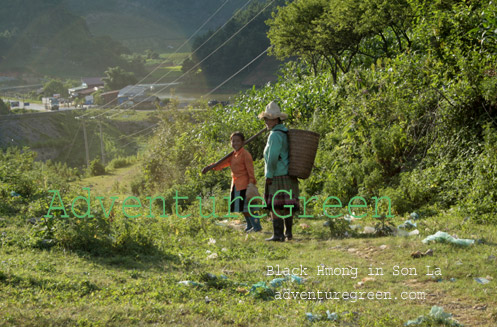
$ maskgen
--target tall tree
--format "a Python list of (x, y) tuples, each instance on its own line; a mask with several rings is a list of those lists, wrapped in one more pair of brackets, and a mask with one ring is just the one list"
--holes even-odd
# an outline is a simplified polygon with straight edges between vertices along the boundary
[[(336, 81), (339, 72), (347, 72), (355, 62), (373, 61), (382, 56), (390, 56), (399, 51), (403, 51), (410, 42), (406, 31), (412, 18), (409, 5), (406, 0), (398, 0), (393, 2), (385, 0), (297, 0), (279, 9), (267, 23), (270, 27), (268, 35), (272, 45), (271, 53), (282, 59), (294, 56), (310, 61), (316, 74), (318, 69), (317, 63), (320, 59), (328, 62)], [(393, 45), (397, 47), (396, 51), (391, 50)], [(361, 56), (359, 61), (356, 56)]]
[(128, 85), (136, 84), (137, 80), (133, 73), (124, 71), (121, 67), (117, 66), (109, 68), (104, 72), (105, 76), (103, 79), (104, 83), (104, 88), (107, 90), (115, 90), (120, 89)]

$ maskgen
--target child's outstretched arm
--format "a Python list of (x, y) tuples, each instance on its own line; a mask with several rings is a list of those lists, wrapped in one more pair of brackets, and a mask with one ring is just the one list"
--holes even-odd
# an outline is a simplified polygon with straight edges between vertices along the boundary
[(211, 170), (220, 170), (229, 166), (230, 166), (231, 162), (231, 156), (221, 162), (216, 165), (217, 164), (211, 164), (207, 166), (202, 169), (202, 174), (204, 174)]

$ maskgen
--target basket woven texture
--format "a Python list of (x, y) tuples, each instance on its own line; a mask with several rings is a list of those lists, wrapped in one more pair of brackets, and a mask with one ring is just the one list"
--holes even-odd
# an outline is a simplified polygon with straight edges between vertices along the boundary
[(303, 179), (307, 179), (310, 175), (314, 163), (319, 141), (319, 134), (314, 132), (304, 130), (290, 129), (288, 133), (289, 147), (289, 175)]

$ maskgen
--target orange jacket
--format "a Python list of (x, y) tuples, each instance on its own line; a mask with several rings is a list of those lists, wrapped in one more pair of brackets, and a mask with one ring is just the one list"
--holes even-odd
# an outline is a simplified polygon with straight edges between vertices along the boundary
[(232, 184), (232, 188), (235, 184), (237, 190), (242, 190), (246, 189), (248, 184), (251, 183), (256, 184), (256, 182), (253, 164), (253, 160), (251, 154), (242, 147), (232, 155), (213, 168), (213, 170), (220, 170), (226, 167), (231, 166)]

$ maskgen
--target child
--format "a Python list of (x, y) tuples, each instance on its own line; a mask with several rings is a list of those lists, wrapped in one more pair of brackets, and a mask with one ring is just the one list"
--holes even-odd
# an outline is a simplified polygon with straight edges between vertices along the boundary
[(216, 166), (210, 165), (201, 170), (204, 174), (210, 170), (220, 170), (226, 167), (230, 166), (232, 171), (231, 201), (230, 212), (242, 212), (246, 221), (246, 232), (257, 232), (261, 230), (260, 219), (252, 217), (248, 211), (248, 201), (246, 197), (247, 186), (251, 183), (256, 184), (252, 155), (246, 150), (243, 147), (245, 139), (243, 134), (240, 132), (234, 132), (230, 137), (231, 141), (231, 145), (235, 152)]

